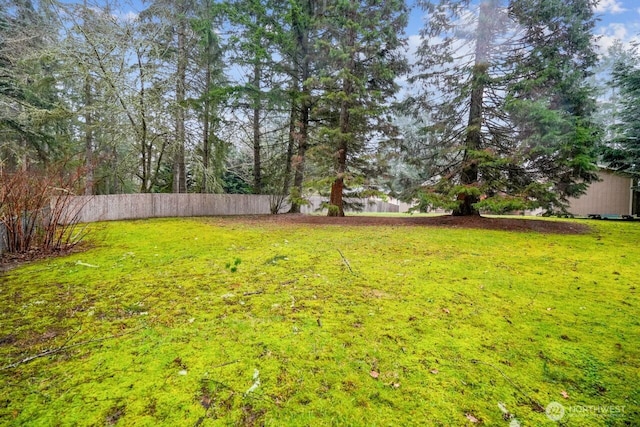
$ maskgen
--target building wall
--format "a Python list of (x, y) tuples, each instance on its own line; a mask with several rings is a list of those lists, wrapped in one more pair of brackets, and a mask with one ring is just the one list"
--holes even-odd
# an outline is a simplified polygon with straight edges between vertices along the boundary
[(570, 199), (569, 212), (575, 215), (585, 216), (590, 214), (617, 215), (626, 215), (631, 214), (631, 194), (632, 178), (625, 177), (606, 171), (601, 171), (599, 174), (601, 181), (592, 183), (585, 194), (577, 199)]

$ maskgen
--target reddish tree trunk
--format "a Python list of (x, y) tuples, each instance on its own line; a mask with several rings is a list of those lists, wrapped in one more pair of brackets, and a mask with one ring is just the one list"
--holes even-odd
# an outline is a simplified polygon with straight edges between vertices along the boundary
[[(351, 98), (354, 92), (352, 75), (355, 71), (356, 66), (355, 53), (352, 51), (349, 59), (346, 65), (346, 71), (342, 84), (343, 99), (341, 103), (340, 110), (339, 124), (340, 130), (338, 145), (336, 170), (337, 174), (336, 178), (332, 184), (328, 216), (345, 217), (343, 202), (344, 178), (347, 171), (347, 152), (351, 136), (351, 121), (350, 108), (353, 102)], [(355, 44), (355, 30), (351, 28), (347, 32), (346, 45), (352, 49)]]
[(328, 216), (337, 217), (345, 217), (344, 211), (343, 202), (342, 194), (343, 196), (344, 183), (343, 178), (339, 177), (332, 183), (329, 209)]

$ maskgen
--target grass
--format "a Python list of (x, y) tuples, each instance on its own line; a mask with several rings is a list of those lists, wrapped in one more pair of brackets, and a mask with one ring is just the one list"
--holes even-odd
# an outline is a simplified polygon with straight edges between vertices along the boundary
[(83, 253), (39, 262), (5, 273), (0, 286), (0, 425), (134, 425), (138, 426), (277, 425), (323, 426), (328, 425), (508, 425), (534, 426), (554, 424), (543, 411), (550, 402), (560, 402), (566, 415), (556, 424), (570, 426), (611, 426), (640, 425), (640, 338), (638, 283), (640, 227), (636, 224), (598, 222), (588, 235), (556, 235), (423, 227), (317, 227), (276, 224), (257, 225), (216, 218), (184, 220), (169, 219), (93, 224), (93, 248)]

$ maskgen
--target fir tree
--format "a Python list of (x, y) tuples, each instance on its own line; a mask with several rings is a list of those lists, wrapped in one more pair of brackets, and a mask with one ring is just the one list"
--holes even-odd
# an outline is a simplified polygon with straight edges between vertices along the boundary
[(578, 196), (595, 177), (595, 157), (599, 131), (590, 118), (594, 105), (593, 95), (584, 82), (596, 58), (590, 43), (594, 21), (591, 4), (585, 1), (533, 0), (484, 0), (475, 12), (469, 0), (444, 0), (422, 3), (430, 18), (422, 33), (423, 43), (419, 50), (420, 70), (411, 81), (422, 88), (421, 95), (408, 100), (405, 104), (414, 114), (428, 112), (424, 129), (426, 139), (431, 146), (429, 167), (435, 177), (423, 186), (423, 204), (452, 208), (454, 215), (477, 214), (480, 209), (501, 212), (542, 206), (549, 211), (562, 210), (568, 196)]
[(638, 59), (634, 57), (623, 58), (615, 64), (612, 76), (614, 85), (619, 91), (619, 112), (617, 118), (618, 122), (612, 125), (612, 137), (604, 151), (603, 160), (613, 169), (636, 176), (640, 176), (640, 68), (638, 68)]
[(329, 216), (344, 216), (343, 197), (346, 185), (354, 175), (353, 161), (365, 150), (368, 140), (388, 134), (391, 130), (390, 119), (388, 115), (389, 99), (398, 90), (394, 78), (405, 70), (405, 60), (399, 51), (404, 42), (400, 35), (406, 24), (407, 12), (404, 2), (396, 0), (381, 2), (374, 0), (346, 0), (329, 3), (323, 18), (324, 34), (320, 42), (320, 49), (326, 59), (325, 69), (321, 73), (319, 82), (323, 92), (318, 106), (322, 111), (324, 123), (321, 132), (333, 160)]

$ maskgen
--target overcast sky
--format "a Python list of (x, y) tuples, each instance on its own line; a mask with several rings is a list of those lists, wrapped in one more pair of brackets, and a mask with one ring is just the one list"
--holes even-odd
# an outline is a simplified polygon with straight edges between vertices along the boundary
[[(600, 47), (600, 51), (604, 53), (608, 47), (612, 45), (616, 39), (620, 40), (626, 44), (634, 40), (640, 40), (640, 0), (601, 0), (596, 9), (596, 14), (600, 19), (595, 32), (599, 37), (598, 44)], [(413, 39), (412, 46), (415, 42), (419, 31), (422, 25), (423, 12), (418, 9), (414, 9), (411, 14), (406, 35)]]
[[(627, 44), (633, 41), (640, 41), (640, 0), (600, 0), (596, 10), (596, 15), (600, 18), (595, 33), (599, 36), (598, 44), (602, 53), (617, 40), (621, 40), (623, 43)], [(413, 8), (406, 33), (409, 38), (411, 47), (417, 46), (418, 34), (422, 25), (423, 12), (417, 8)], [(122, 15), (132, 18), (144, 7), (139, 0), (130, 0), (129, 6), (129, 10), (121, 11)], [(407, 0), (410, 4), (414, 4), (414, 0)], [(97, 3), (101, 3), (101, 0), (92, 0)], [(472, 0), (475, 4), (480, 0)]]

